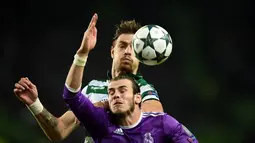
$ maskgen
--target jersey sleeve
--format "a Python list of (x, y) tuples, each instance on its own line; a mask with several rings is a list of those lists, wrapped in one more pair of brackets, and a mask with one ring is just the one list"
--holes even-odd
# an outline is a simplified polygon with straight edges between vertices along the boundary
[(159, 98), (158, 94), (156, 90), (152, 84), (148, 84), (147, 81), (146, 81), (142, 78), (138, 78), (140, 79), (136, 80), (140, 88), (140, 90), (142, 98), (142, 102), (146, 101), (147, 100), (159, 100)]
[(69, 108), (70, 108), (78, 119), (84, 126), (90, 134), (94, 139), (104, 136), (107, 134), (108, 134), (108, 128), (109, 120), (108, 115), (105, 109), (96, 107), (92, 104), (90, 100), (79, 91), (76, 93), (71, 92), (65, 85), (63, 95), (64, 100)]
[(177, 121), (177, 120), (172, 117), (168, 115), (164, 115), (163, 124), (164, 134), (167, 139), (167, 140), (171, 140), (174, 143), (198, 143), (198, 141), (194, 135), (183, 125)]

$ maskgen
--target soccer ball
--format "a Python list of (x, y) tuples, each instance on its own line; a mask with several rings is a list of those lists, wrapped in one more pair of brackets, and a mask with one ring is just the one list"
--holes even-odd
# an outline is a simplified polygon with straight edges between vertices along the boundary
[(135, 53), (136, 58), (142, 63), (146, 65), (153, 66), (158, 65), (164, 62), (170, 55), (172, 51), (172, 41), (171, 37), (166, 30), (161, 27), (157, 25), (146, 25), (142, 27), (134, 34), (132, 41), (132, 43), (133, 49)]

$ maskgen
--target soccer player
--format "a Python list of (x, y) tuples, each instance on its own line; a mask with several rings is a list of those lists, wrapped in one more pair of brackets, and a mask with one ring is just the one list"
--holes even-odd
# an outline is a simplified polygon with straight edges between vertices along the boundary
[(194, 135), (189, 132), (185, 127), (172, 117), (162, 112), (142, 112), (141, 107), (141, 102), (142, 100), (139, 87), (132, 77), (125, 75), (121, 74), (111, 80), (108, 86), (108, 99), (109, 103), (110, 111), (108, 111), (104, 108), (98, 108), (93, 105), (90, 100), (79, 91), (75, 92), (72, 91), (72, 85), (76, 83), (75, 81), (70, 81), (70, 76), (67, 78), (63, 96), (67, 104), (74, 113), (79, 120), (84, 126), (88, 131), (93, 138), (96, 143), (143, 143), (164, 143), (168, 142), (177, 143), (198, 143)]
[[(142, 110), (147, 112), (148, 111), (155, 111), (153, 112), (163, 111), (163, 108), (161, 104), (157, 93), (153, 86), (149, 84), (144, 80), (142, 76), (137, 74), (139, 63), (134, 54), (131, 44), (132, 38), (134, 34), (141, 26), (134, 21), (122, 21), (117, 27), (116, 32), (113, 39), (113, 43), (111, 48), (112, 66), (111, 77), (115, 77), (121, 73), (132, 73), (137, 81), (139, 85), (141, 91), (142, 101)], [(75, 116), (72, 111), (68, 111), (60, 117), (56, 117), (44, 108), (42, 104), (39, 99), (37, 94), (35, 94), (36, 86), (32, 84), (29, 84), (32, 86), (26, 87), (23, 83), (30, 81), (26, 78), (22, 78), (19, 82), (15, 84), (14, 92), (21, 101), (26, 104), (29, 109), (32, 113), (47, 136), (51, 141), (55, 141), (62, 140), (68, 136), (73, 130), (79, 126), (80, 122)], [(84, 34), (82, 42), (80, 47), (76, 53), (75, 59), (70, 69), (75, 75), (72, 80), (76, 80), (79, 79), (78, 84), (72, 85), (74, 86), (73, 91), (78, 91), (81, 87), (81, 82), (82, 82), (80, 78), (83, 74), (84, 67), (88, 56), (90, 51), (95, 47), (97, 38), (97, 30), (96, 25), (98, 18), (97, 14), (94, 14), (87, 29)], [(101, 101), (108, 100), (107, 89), (108, 84), (107, 79), (103, 81), (101, 80), (93, 80), (84, 87), (82, 91), (83, 95), (87, 96), (94, 105), (101, 106), (108, 105)]]

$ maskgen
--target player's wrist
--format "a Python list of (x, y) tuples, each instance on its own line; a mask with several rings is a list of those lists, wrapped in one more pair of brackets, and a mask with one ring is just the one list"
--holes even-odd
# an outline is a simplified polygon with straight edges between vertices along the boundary
[(80, 47), (76, 52), (76, 54), (83, 58), (87, 58), (89, 54), (89, 51), (87, 51)]
[(77, 65), (78, 66), (85, 66), (86, 62), (87, 62), (88, 54), (86, 54), (76, 53), (74, 57), (73, 64)]
[(39, 99), (40, 98), (37, 98), (34, 103), (30, 104), (32, 105), (27, 105), (27, 107), (33, 115), (37, 115), (41, 113), (42, 112), (44, 107), (43, 106)]
[(83, 58), (87, 58), (89, 54), (89, 52), (85, 52), (81, 51), (78, 50), (76, 53), (79, 57)]

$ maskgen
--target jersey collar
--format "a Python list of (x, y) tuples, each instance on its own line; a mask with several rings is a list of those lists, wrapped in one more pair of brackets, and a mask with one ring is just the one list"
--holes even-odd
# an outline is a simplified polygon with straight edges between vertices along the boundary
[(123, 129), (131, 129), (137, 126), (141, 121), (143, 116), (143, 112), (142, 111), (138, 120), (135, 124), (128, 126), (121, 126), (121, 125), (119, 126)]
[[(139, 73), (135, 74), (130, 73), (129, 75), (135, 79), (136, 80), (138, 80), (142, 78), (142, 75), (138, 72)], [(112, 79), (112, 75), (109, 69), (107, 72), (107, 79), (110, 80)]]

